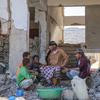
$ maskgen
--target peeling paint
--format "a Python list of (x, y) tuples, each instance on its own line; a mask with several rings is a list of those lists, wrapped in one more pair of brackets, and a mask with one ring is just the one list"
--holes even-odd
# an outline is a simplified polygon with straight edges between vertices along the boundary
[(12, 18), (14, 22), (14, 24), (17, 29), (21, 29), (28, 30), (28, 18), (29, 14), (28, 13), (28, 9), (27, 0), (11, 0), (11, 6)]
[(8, 0), (0, 0), (0, 18), (7, 20), (9, 19), (8, 8)]
[(1, 19), (1, 34), (8, 34), (10, 32), (8, 30), (9, 26), (9, 22), (7, 20)]

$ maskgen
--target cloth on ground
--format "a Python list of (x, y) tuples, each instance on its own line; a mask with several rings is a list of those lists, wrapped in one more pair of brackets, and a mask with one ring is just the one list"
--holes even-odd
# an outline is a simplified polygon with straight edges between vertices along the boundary
[[(47, 80), (51, 79), (54, 75), (55, 72), (60, 72), (61, 67), (60, 66), (57, 66), (55, 67), (55, 66), (45, 66), (45, 67), (42, 67), (40, 69), (41, 70), (41, 73), (45, 79)], [(59, 75), (57, 75), (58, 78), (59, 78)], [(55, 76), (56, 76), (56, 75)]]
[(27, 79), (23, 80), (20, 84), (20, 85), (23, 89), (27, 89), (29, 87), (33, 84), (33, 80), (31, 79)]

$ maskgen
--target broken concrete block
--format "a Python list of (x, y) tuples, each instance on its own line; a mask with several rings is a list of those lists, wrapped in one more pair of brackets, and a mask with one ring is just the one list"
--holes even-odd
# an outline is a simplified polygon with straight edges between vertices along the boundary
[(71, 90), (66, 89), (65, 91), (64, 89), (62, 96), (63, 94), (63, 99), (66, 100), (73, 100), (74, 96), (74, 92)]
[(90, 89), (89, 92), (89, 94), (92, 94), (96, 91), (94, 89)]

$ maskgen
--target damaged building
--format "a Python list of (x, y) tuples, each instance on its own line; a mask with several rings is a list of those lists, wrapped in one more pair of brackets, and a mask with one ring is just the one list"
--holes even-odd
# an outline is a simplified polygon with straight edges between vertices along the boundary
[[(4, 69), (10, 70), (8, 71), (13, 75), (15, 75), (16, 70), (17, 66), (22, 60), (22, 56), (23, 52), (28, 51), (30, 51), (31, 55), (35, 55), (35, 54), (39, 55), (41, 63), (45, 64), (45, 61), (46, 53), (48, 46), (50, 40), (54, 41), (69, 54), (70, 58), (69, 63), (71, 64), (75, 64), (75, 58), (73, 58), (73, 53), (76, 49), (77, 48), (82, 48), (90, 60), (93, 65), (93, 69), (98, 69), (100, 66), (100, 36), (100, 12), (100, 1), (98, 0), (0, 0), (0, 65), (3, 66), (3, 70), (1, 66), (0, 71), (1, 74)], [(71, 9), (81, 9), (81, 7), (82, 7), (84, 14), (82, 14), (78, 11), (79, 13), (72, 11), (72, 16), (71, 13)], [(90, 89), (93, 90), (92, 93), (93, 94), (94, 89)]]
[[(59, 43), (63, 43), (68, 39), (65, 39), (64, 34), (64, 27), (67, 26), (85, 26), (85, 39), (84, 37), (85, 43), (80, 43), (81, 46), (86, 52), (91, 53), (97, 53), (95, 55), (97, 59), (100, 59), (99, 55), (99, 47), (100, 49), (99, 40), (99, 8), (99, 1), (95, 1), (93, 0), (90, 2), (83, 0), (85, 1), (68, 1), (62, 0), (64, 1), (58, 0), (60, 1), (52, 0), (21, 0), (23, 1), (17, 0), (18, 1), (12, 0), (0, 0), (0, 35), (1, 33), (0, 40), (0, 51), (3, 51), (0, 55), (1, 62), (5, 62), (9, 67), (10, 71), (15, 73), (16, 67), (16, 65), (22, 60), (21, 56), (23, 52), (29, 50), (33, 54), (31, 55), (38, 54), (39, 54), (41, 62), (45, 63), (45, 56), (49, 41), (52, 40), (56, 41), (59, 45)], [(81, 16), (82, 15), (75, 16), (77, 15), (68, 16), (64, 15), (64, 7), (78, 7), (80, 6), (84, 6), (85, 8), (85, 15)], [(66, 45), (63, 46), (65, 46), (64, 48), (70, 47)], [(70, 49), (66, 51), (69, 53)], [(75, 40), (77, 39), (71, 38)]]

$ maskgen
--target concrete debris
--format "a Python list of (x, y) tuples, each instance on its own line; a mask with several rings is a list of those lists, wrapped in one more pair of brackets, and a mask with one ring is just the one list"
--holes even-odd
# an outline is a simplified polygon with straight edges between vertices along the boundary
[[(0, 73), (0, 97), (4, 97), (15, 96), (16, 95), (16, 91), (18, 88), (16, 84), (15, 80), (13, 80), (10, 78), (7, 79), (5, 84), (5, 75), (1, 75)], [(35, 91), (25, 91), (24, 96), (25, 99), (28, 100), (38, 100), (38, 99), (37, 95)]]
[(2, 63), (0, 63), (0, 74), (1, 74), (5, 73), (6, 69), (6, 66)]
[[(7, 97), (11, 96), (15, 95), (14, 96), (16, 95), (16, 90), (18, 89), (18, 85), (17, 87), (16, 83), (15, 79), (8, 77), (8, 79), (7, 77), (5, 81), (5, 76), (7, 75), (1, 74), (0, 75), (0, 97)], [(88, 89), (88, 93), (89, 93), (90, 100), (99, 100), (100, 98), (100, 70), (96, 71), (98, 72), (92, 74), (91, 76), (93, 80), (93, 82), (92, 87)], [(63, 95), (62, 93), (63, 98), (67, 98), (66, 97), (66, 93), (68, 93), (67, 95), (73, 95), (74, 100), (75, 98), (71, 85), (70, 81), (61, 81), (61, 84), (57, 87), (61, 87), (64, 88)], [(30, 91), (24, 91), (24, 96), (25, 100), (40, 100), (36, 91), (37, 90), (32, 90)], [(42, 86), (40, 83), (36, 86), (38, 87), (42, 87)], [(69, 91), (71, 92), (68, 92)]]
[(65, 88), (62, 95), (64, 100), (73, 100), (75, 97), (73, 90), (69, 89), (67, 89)]
[(17, 87), (14, 81), (10, 79), (5, 80), (5, 75), (0, 75), (0, 96), (4, 97), (8, 97), (12, 95), (15, 95)]
[(89, 92), (90, 100), (100, 100), (100, 70), (98, 70), (98, 71), (92, 74), (91, 74), (93, 82), (92, 86), (89, 90)]

